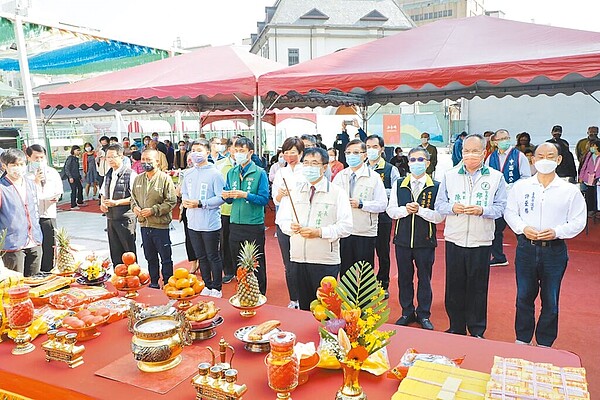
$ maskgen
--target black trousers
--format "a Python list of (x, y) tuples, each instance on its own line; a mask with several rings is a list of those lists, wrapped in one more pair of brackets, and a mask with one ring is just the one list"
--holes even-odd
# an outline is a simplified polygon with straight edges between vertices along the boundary
[(187, 257), (188, 261), (192, 262), (198, 259), (194, 250), (190, 236), (188, 232), (186, 208), (180, 206), (181, 216), (181, 220), (183, 224), (184, 228), (185, 240), (185, 245)]
[(54, 257), (55, 236), (56, 224), (56, 218), (40, 218), (39, 221), (43, 237), (42, 246), (41, 271), (46, 272), (51, 271), (53, 267)]
[(494, 261), (502, 262), (506, 261), (506, 257), (503, 251), (503, 232), (506, 228), (507, 224), (503, 217), (495, 219), (495, 227), (494, 238), (492, 242), (491, 252), (491, 256)]
[(299, 303), (299, 308), (302, 310), (309, 310), (311, 302), (316, 299), (316, 292), (320, 285), (321, 280), (326, 276), (334, 276), (336, 279), (340, 269), (340, 265), (328, 265), (305, 263), (299, 263), (291, 262), (292, 266), (296, 272), (298, 285), (298, 291), (299, 295), (298, 299)]
[(197, 257), (202, 278), (206, 284), (206, 288), (211, 289), (222, 290), (222, 273), (223, 265), (219, 250), (220, 234), (220, 230), (210, 231), (197, 231), (190, 229), (186, 229), (194, 248), (194, 252)]
[(597, 195), (596, 186), (592, 186), (584, 185), (585, 190), (584, 195), (586, 202), (587, 207), (587, 211), (597, 211)]
[(223, 261), (223, 271), (224, 275), (236, 276), (237, 267), (235, 261), (232, 256), (231, 249), (229, 245), (230, 227), (230, 215), (221, 215), (221, 221), (222, 225), (220, 241), (220, 245), (221, 257)]
[(231, 254), (237, 258), (240, 252), (241, 245), (246, 241), (251, 243), (255, 241), (258, 247), (259, 257), (258, 255), (259, 266), (255, 273), (258, 280), (260, 291), (263, 295), (266, 294), (267, 286), (266, 260), (265, 255), (265, 239), (264, 224), (257, 225), (239, 224), (230, 223), (230, 229), (229, 243), (231, 250)]
[(340, 239), (340, 251), (341, 259), (340, 276), (343, 276), (357, 261), (366, 261), (372, 266), (374, 266), (374, 257), (376, 241), (376, 237), (369, 237), (363, 236), (351, 235), (348, 237)]
[(84, 203), (83, 198), (83, 189), (81, 181), (81, 178), (74, 178), (73, 184), (69, 182), (69, 183), (71, 190), (71, 208), (75, 207), (79, 204), (83, 204)]
[(461, 334), (466, 334), (467, 329), (472, 336), (483, 336), (487, 323), (487, 303), (490, 265), (489, 265), (491, 246), (487, 246), (468, 248), (458, 246), (446, 240), (445, 250), (446, 268), (445, 306), (450, 323), (450, 332)]
[(389, 287), (390, 276), (390, 245), (392, 225), (392, 221), (378, 222), (378, 234), (376, 238), (376, 243), (375, 247), (378, 259), (379, 268), (378, 270), (377, 277), (386, 291)]
[[(398, 269), (398, 276), (399, 298), (403, 316), (408, 316), (413, 315), (416, 310), (417, 319), (430, 318), (431, 313), (432, 295), (431, 283), (432, 269), (435, 258), (435, 247), (412, 248), (395, 245), (396, 260)], [(417, 307), (415, 311), (414, 303), (414, 272), (416, 266), (418, 280), (417, 291)]]
[(5, 267), (11, 270), (22, 273), (26, 277), (33, 276), (40, 272), (41, 257), (42, 251), (41, 246), (34, 246), (34, 247), (22, 249), (14, 252), (6, 252), (1, 256)]
[(290, 237), (281, 231), (280, 227), (277, 224), (276, 228), (277, 232), (277, 238), (281, 253), (284, 265), (286, 282), (288, 290), (290, 301), (298, 301), (298, 290), (297, 273), (295, 269), (295, 266), (291, 264), (290, 259)]
[(107, 231), (109, 244), (110, 256), (114, 266), (122, 262), (122, 257), (123, 253), (128, 252), (136, 253), (136, 247), (135, 243), (136, 239), (136, 220), (133, 218), (130, 219), (126, 218), (124, 219), (107, 219)]

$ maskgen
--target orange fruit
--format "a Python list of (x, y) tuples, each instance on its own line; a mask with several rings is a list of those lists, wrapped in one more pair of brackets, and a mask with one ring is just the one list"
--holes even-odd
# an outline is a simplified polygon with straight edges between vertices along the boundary
[(205, 285), (203, 281), (196, 281), (193, 286), (193, 291), (194, 289), (195, 294), (198, 294), (204, 289)]
[(190, 287), (190, 283), (189, 279), (185, 278), (181, 278), (183, 279), (177, 279), (176, 283), (176, 287), (177, 289), (181, 289), (185, 288)]
[(181, 296), (182, 298), (189, 297), (193, 296), (195, 294), (194, 289), (190, 287), (185, 287), (187, 288), (182, 289), (182, 293)]
[(189, 274), (189, 272), (186, 268), (180, 267), (182, 268), (178, 268), (174, 271), (173, 275), (176, 279), (180, 279), (187, 278)]
[(189, 274), (188, 278), (190, 281), (190, 286), (193, 286), (195, 282), (197, 282), (198, 279), (196, 275), (194, 274)]
[(169, 294), (176, 290), (177, 289), (169, 284), (166, 284), (164, 288), (164, 292), (167, 294)]
[(176, 278), (173, 276), (171, 276), (168, 280), (168, 284), (172, 286), (173, 287), (177, 286), (176, 285), (177, 278)]

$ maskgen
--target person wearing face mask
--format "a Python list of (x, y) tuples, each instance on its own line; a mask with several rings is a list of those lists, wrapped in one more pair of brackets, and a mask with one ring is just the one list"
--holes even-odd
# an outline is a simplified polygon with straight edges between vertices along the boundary
[[(576, 185), (569, 184), (557, 176), (556, 168), (562, 161), (559, 148), (555, 144), (545, 143), (538, 146), (535, 151), (535, 165), (537, 172), (536, 176), (518, 181), (509, 192), (505, 218), (508, 224), (518, 237), (515, 260), (517, 289), (515, 325), (516, 344), (531, 344), (534, 334), (538, 346), (551, 347), (557, 337), (558, 331), (559, 303), (560, 286), (567, 267), (568, 255), (565, 240), (577, 236), (585, 227), (587, 221), (585, 200)], [(536, 323), (535, 301), (539, 294), (541, 298), (541, 311)]]
[(208, 159), (211, 146), (207, 140), (200, 139), (193, 142), (190, 157), (195, 167), (186, 171), (181, 185), (182, 205), (186, 210), (187, 222), (187, 230), (197, 258), (200, 271), (206, 286), (202, 294), (218, 298), (222, 297), (222, 284), (223, 264), (220, 252), (220, 232), (221, 228), (220, 207), (224, 202), (221, 196), (225, 182), (222, 176), (213, 163), (209, 163)]
[(584, 158), (588, 153), (590, 149), (591, 143), (593, 141), (598, 141), (598, 136), (599, 128), (596, 126), (590, 126), (587, 130), (587, 137), (579, 140), (577, 143), (575, 151), (581, 169)]
[(344, 169), (344, 165), (338, 160), (338, 151), (334, 148), (332, 147), (327, 150), (329, 158), (329, 168), (331, 171), (332, 177), (331, 175), (331, 180), (333, 180), (337, 174), (343, 170)]
[(81, 154), (81, 148), (77, 145), (73, 145), (71, 148), (70, 154), (65, 161), (63, 168), (63, 171), (67, 178), (71, 188), (71, 210), (77, 210), (81, 207), (85, 206), (83, 198), (83, 190), (79, 164), (79, 157)]
[(26, 149), (26, 154), (29, 162), (28, 167), (29, 172), (27, 177), (35, 182), (37, 193), (39, 217), (39, 222), (43, 237), (42, 246), (41, 271), (47, 272), (51, 271), (53, 267), (57, 210), (56, 205), (63, 192), (63, 184), (59, 174), (55, 169), (47, 165), (45, 148), (38, 144), (33, 144)]
[(567, 180), (572, 183), (576, 183), (577, 171), (575, 165), (573, 153), (570, 150), (569, 143), (565, 140), (561, 138), (563, 129), (561, 125), (555, 125), (552, 129), (552, 139), (547, 140), (546, 142), (555, 144), (559, 146), (562, 162), (558, 166), (555, 173), (560, 177)]
[(166, 158), (168, 151), (167, 147), (165, 143), (159, 140), (159, 135), (157, 132), (153, 132), (151, 136), (151, 142), (154, 142), (156, 145), (156, 149), (160, 152), (162, 152), (165, 156)]
[(459, 164), (462, 158), (462, 151), (464, 138), (467, 136), (467, 132), (463, 131), (457, 137), (452, 150), (452, 158), (453, 166), (455, 166)]
[(302, 157), (305, 147), (303, 140), (296, 137), (291, 137), (286, 139), (282, 145), (282, 154), (288, 166), (279, 169), (275, 177), (272, 187), (272, 194), (273, 200), (277, 208), (277, 212), (275, 222), (277, 227), (276, 233), (285, 269), (286, 282), (290, 300), (287, 308), (299, 308), (298, 295), (297, 275), (296, 271), (290, 263), (290, 236), (283, 232), (279, 224), (279, 214), (278, 210), (282, 203), (290, 201), (288, 189), (292, 191), (299, 186), (305, 184), (306, 180), (303, 173), (303, 165), (300, 161)]
[(157, 156), (158, 160), (158, 168), (163, 172), (168, 170), (168, 162), (166, 156), (166, 154), (158, 150), (158, 145), (156, 141), (152, 140), (148, 145), (147, 148), (152, 150), (156, 150), (158, 151)]
[(20, 150), (11, 148), (3, 152), (0, 156), (0, 161), (6, 172), (0, 180), (0, 230), (6, 230), (5, 239), (2, 248), (2, 257), (5, 267), (27, 276), (35, 275), (40, 271), (42, 252), (41, 245), (43, 238), (39, 222), (39, 217), (37, 191), (34, 181), (26, 178), (27, 169), (25, 154)]
[(387, 206), (387, 197), (385, 188), (380, 176), (367, 166), (365, 162), (367, 148), (365, 143), (358, 139), (349, 142), (345, 150), (346, 161), (349, 166), (337, 175), (333, 183), (339, 186), (348, 194), (353, 216), (353, 225), (352, 234), (340, 241), (341, 257), (341, 268), (340, 275), (342, 275), (358, 261), (366, 261), (374, 268), (374, 255), (376, 243), (379, 213), (384, 212)]
[(277, 152), (277, 154), (273, 157), (274, 161), (271, 165), (269, 169), (269, 180), (272, 184), (278, 171), (282, 168), (286, 166), (286, 162), (282, 152), (280, 148)]
[[(434, 210), (434, 206), (440, 183), (433, 180), (426, 172), (429, 161), (429, 153), (420, 146), (409, 150), (409, 166), (411, 174), (402, 180), (393, 183), (389, 204), (386, 211), (390, 218), (397, 219), (397, 225), (394, 237), (395, 250), (398, 273), (399, 298), (402, 309), (402, 316), (396, 321), (397, 325), (406, 326), (411, 323), (418, 322), (423, 329), (434, 330), (433, 325), (430, 320), (432, 298), (431, 279), (437, 243), (436, 234), (436, 225), (443, 221), (444, 217)], [(415, 268), (418, 276), (417, 296), (418, 304), (416, 310), (414, 304), (414, 289), (413, 280)]]
[(246, 241), (257, 243), (259, 255), (258, 259), (259, 265), (256, 274), (260, 291), (264, 295), (267, 289), (267, 278), (265, 252), (264, 247), (265, 243), (264, 208), (267, 204), (269, 199), (269, 187), (267, 173), (253, 162), (254, 145), (252, 141), (245, 137), (238, 137), (232, 149), (236, 164), (234, 168), (230, 169), (227, 174), (226, 184), (222, 194), (223, 199), (232, 206), (230, 220), (230, 231), (229, 242), (232, 258), (237, 259), (242, 243)]
[[(173, 274), (173, 267), (171, 243), (169, 231), (169, 225), (172, 219), (172, 210), (177, 203), (177, 199), (173, 182), (170, 176), (158, 169), (159, 151), (149, 148), (142, 153), (141, 162), (145, 172), (136, 177), (131, 192), (131, 208), (137, 218), (141, 228), (142, 244), (150, 275), (151, 281), (149, 286), (156, 289), (160, 288), (159, 282), (161, 276), (164, 285)], [(159, 255), (162, 266), (159, 271)]]
[(176, 169), (182, 170), (186, 168), (187, 168), (187, 154), (186, 145), (184, 141), (179, 141), (178, 144), (178, 149), (175, 154), (174, 167)]
[(587, 206), (588, 214), (590, 216), (594, 216), (597, 211), (597, 191), (600, 175), (600, 156), (599, 152), (600, 144), (600, 140), (589, 140), (589, 150), (583, 158), (579, 173), (579, 182), (582, 186)]
[[(520, 179), (531, 177), (531, 171), (528, 160), (524, 154), (515, 147), (511, 145), (510, 134), (506, 129), (498, 129), (492, 138), (496, 148), (485, 161), (486, 165), (502, 173), (507, 186), (508, 191), (514, 183)], [(503, 232), (506, 227), (506, 222), (502, 216), (495, 220), (495, 226), (494, 239), (492, 243), (490, 266), (493, 267), (507, 266), (509, 263), (503, 251)]]
[(424, 131), (421, 135), (421, 146), (429, 153), (430, 157), (429, 161), (429, 165), (426, 172), (428, 175), (433, 176), (438, 162), (438, 157), (437, 148), (429, 143), (430, 139), (430, 134)]
[[(392, 186), (401, 177), (398, 169), (383, 158), (383, 154), (385, 147), (384, 139), (378, 135), (371, 135), (366, 140), (368, 167), (379, 175), (383, 183), (386, 193), (388, 201), (389, 199)], [(376, 250), (379, 268), (377, 274), (377, 278), (380, 282), (385, 292), (385, 299), (389, 298), (389, 294), (390, 250), (390, 238), (392, 227), (392, 221), (386, 212), (381, 212), (378, 217), (378, 222), (376, 242)]]
[(405, 177), (409, 173), (408, 160), (407, 156), (403, 152), (402, 147), (396, 147), (394, 151), (396, 155), (390, 159), (390, 163), (395, 166), (399, 172), (401, 177)]
[(215, 136), (210, 139), (210, 153), (208, 156), (208, 162), (215, 164), (219, 160), (225, 157), (223, 154), (225, 147), (221, 142), (221, 138)]
[[(221, 222), (222, 226), (220, 238), (220, 249), (223, 262), (223, 278), (222, 282), (225, 284), (232, 282), (235, 277), (237, 266), (234, 257), (233, 258), (229, 244), (231, 211), (232, 205), (225, 202), (221, 206)], [(216, 167), (226, 182), (228, 172), (234, 167), (234, 161), (232, 158), (233, 145), (234, 141), (231, 139), (222, 139), (222, 144), (225, 148), (220, 148), (221, 152), (225, 156), (216, 162)]]
[(496, 170), (488, 167), (483, 163), (485, 151), (485, 138), (478, 134), (470, 134), (463, 139), (462, 160), (458, 165), (447, 171), (441, 182), (434, 209), (446, 218), (444, 234), (445, 238), (446, 279), (445, 298), (445, 306), (451, 327), (445, 332), (466, 335), (468, 330), (471, 336), (482, 338), (487, 327), (487, 302), (490, 267), (491, 244), (494, 238), (494, 220), (502, 216), (506, 203), (506, 184), (502, 174)]
[(326, 179), (324, 173), (329, 161), (326, 150), (316, 147), (304, 150), (302, 172), (304, 176), (304, 182), (292, 189), (290, 194), (297, 213), (296, 217), (291, 201), (282, 201), (278, 214), (279, 227), (284, 234), (290, 237), (289, 257), (292, 268), (296, 271), (296, 277), (299, 308), (303, 310), (309, 310), (311, 302), (316, 299), (316, 291), (323, 277), (330, 276), (337, 278), (340, 268), (340, 239), (348, 236), (352, 231), (352, 212), (346, 191)]
[[(82, 163), (84, 175), (84, 179), (85, 187), (84, 186), (85, 199), (91, 200), (97, 197), (98, 189), (99, 177), (95, 160), (97, 155), (91, 143), (88, 142), (84, 144), (84, 150), (82, 157)], [(93, 189), (93, 194), (90, 199), (90, 189)]]
[(97, 171), (99, 178), (99, 185), (101, 186), (103, 182), (104, 177), (109, 168), (107, 160), (105, 158), (105, 153), (110, 141), (109, 136), (103, 136), (99, 138), (100, 149), (97, 151), (96, 156)]

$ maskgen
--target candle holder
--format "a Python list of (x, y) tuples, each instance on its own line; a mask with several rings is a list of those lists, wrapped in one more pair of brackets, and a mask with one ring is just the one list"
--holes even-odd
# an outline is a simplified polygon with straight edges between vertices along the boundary
[(277, 393), (277, 399), (286, 399), (291, 400), (291, 392), (298, 386), (299, 370), (299, 363), (298, 359), (294, 354), (294, 348), (296, 336), (292, 333), (282, 331), (273, 336), (269, 339), (271, 348), (271, 352), (266, 357), (265, 362), (267, 366), (268, 380), (269, 387)]
[(9, 301), (6, 310), (9, 327), (18, 332), (13, 340), (17, 346), (12, 351), (12, 355), (21, 355), (26, 354), (34, 350), (35, 346), (29, 341), (33, 340), (26, 329), (32, 324), (34, 316), (34, 307), (29, 295), (29, 287), (23, 286), (17, 286), (8, 290)]
[(193, 377), (191, 382), (197, 392), (196, 399), (211, 400), (241, 400), (243, 395), (247, 392), (247, 385), (237, 383), (238, 371), (231, 368), (222, 368), (223, 363), (214, 365), (214, 357), (213, 364), (205, 362), (198, 365), (198, 374)]

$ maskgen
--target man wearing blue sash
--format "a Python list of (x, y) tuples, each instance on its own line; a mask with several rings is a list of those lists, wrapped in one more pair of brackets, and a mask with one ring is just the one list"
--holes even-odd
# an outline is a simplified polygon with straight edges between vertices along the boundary
[[(486, 161), (486, 165), (503, 173), (504, 178), (507, 186), (508, 191), (517, 180), (531, 176), (531, 172), (527, 158), (522, 152), (511, 144), (511, 140), (509, 132), (505, 129), (501, 129), (496, 131), (492, 138), (496, 145), (496, 150), (492, 152)], [(494, 238), (491, 249), (491, 257), (490, 266), (495, 267), (508, 265), (507, 259), (503, 251), (503, 232), (506, 227), (506, 223), (503, 216), (495, 220), (495, 231)]]

